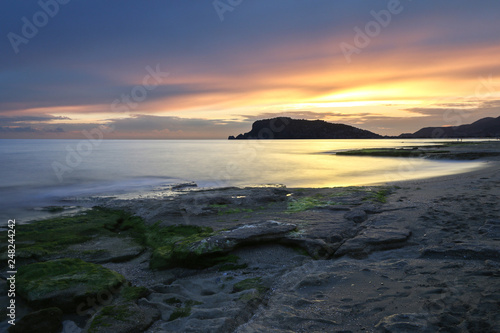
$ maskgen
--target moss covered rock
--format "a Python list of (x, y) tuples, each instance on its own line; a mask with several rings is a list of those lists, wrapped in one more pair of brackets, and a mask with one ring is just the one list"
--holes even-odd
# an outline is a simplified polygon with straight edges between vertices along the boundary
[(153, 252), (150, 263), (150, 267), (156, 269), (163, 269), (177, 267), (196, 267), (201, 263), (197, 261), (198, 256), (189, 252), (184, 250), (187, 245), (206, 239), (214, 234), (213, 229), (206, 227), (178, 225), (174, 226), (162, 227), (154, 224), (147, 234), (147, 245), (153, 249)]
[(10, 326), (8, 332), (11, 333), (53, 333), (60, 332), (62, 325), (62, 321), (61, 323), (63, 313), (62, 310), (56, 307), (51, 307), (31, 313), (21, 318), (16, 324), (17, 325)]
[[(96, 261), (104, 262), (108, 257), (110, 262), (117, 258), (136, 254), (142, 251), (140, 244), (144, 243), (146, 229), (143, 222), (140, 218), (121, 211), (96, 207), (81, 214), (74, 216), (57, 217), (16, 226), (16, 259), (22, 263), (29, 263), (35, 261), (43, 261), (61, 258), (61, 252), (66, 257), (80, 258), (86, 260), (96, 256)], [(0, 232), (0, 247), (6, 247), (7, 237), (4, 232)], [(0, 265), (7, 262), (7, 251), (0, 253)], [(115, 253), (124, 248), (123, 253)], [(111, 244), (112, 239), (115, 244)]]
[(55, 306), (60, 308), (67, 312), (74, 311), (78, 305), (85, 301), (89, 297), (94, 297), (102, 293), (108, 294), (116, 290), (125, 280), (123, 276), (115, 272), (96, 264), (87, 263), (79, 259), (60, 259), (56, 260), (32, 264), (20, 267), (18, 271), (17, 279), (18, 293), (23, 298), (31, 305), (37, 308)]
[(152, 268), (168, 268), (177, 267), (200, 268), (208, 267), (218, 263), (227, 261), (227, 254), (239, 246), (269, 242), (278, 242), (291, 231), (296, 230), (296, 226), (292, 224), (276, 222), (277, 221), (265, 221), (257, 223), (244, 225), (216, 233), (200, 232), (178, 240), (166, 246), (158, 247), (153, 253), (151, 264)]
[(145, 247), (138, 244), (132, 237), (96, 237), (91, 240), (84, 243), (72, 245), (68, 247), (68, 251), (71, 255), (71, 257), (75, 257), (88, 262), (96, 263), (119, 262), (124, 262), (132, 259), (138, 256), (144, 251)]
[(141, 332), (147, 329), (155, 320), (159, 318), (159, 311), (152, 308), (141, 307), (133, 303), (124, 303), (126, 304), (112, 305), (104, 307), (96, 313), (89, 323), (86, 332), (91, 333), (122, 333)]

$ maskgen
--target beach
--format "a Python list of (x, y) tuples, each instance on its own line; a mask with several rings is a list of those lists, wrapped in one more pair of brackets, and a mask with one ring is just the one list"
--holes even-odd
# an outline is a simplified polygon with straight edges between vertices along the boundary
[[(61, 315), (62, 332), (202, 332), (499, 332), (500, 322), (497, 315), (500, 309), (500, 158), (494, 154), (500, 152), (500, 143), (491, 142), (480, 145), (458, 145), (448, 148), (449, 154), (464, 157), (463, 153), (493, 153), (475, 157), (488, 166), (472, 172), (434, 178), (384, 183), (377, 186), (357, 186), (326, 188), (288, 188), (280, 185), (257, 187), (231, 187), (200, 189), (187, 185), (175, 189), (181, 194), (162, 198), (100, 198), (96, 204), (107, 209), (124, 211), (142, 218), (146, 227), (165, 228), (179, 225), (204, 229), (175, 243), (169, 254), (140, 243), (120, 219), (110, 230), (115, 233), (68, 246), (64, 251), (34, 255), (27, 250), (17, 263), (29, 266), (41, 261), (72, 258), (99, 265), (124, 277), (106, 299), (102, 297), (91, 304), (70, 302), (74, 309)], [(31, 298), (29, 291), (21, 294), (19, 316), (60, 304), (53, 300), (74, 297), (71, 292), (39, 302)], [(134, 298), (125, 298), (123, 288), (128, 285), (142, 291)], [(204, 267), (209, 260), (227, 258)], [(117, 316), (118, 308), (131, 316)]]
[(94, 1), (42, 0), (34, 1), (3, 1), (0, 73), (0, 333), (367, 333), (500, 333), (500, 1), (475, 2), (463, 0), (427, 1), (261, 1), (225, 0), (201, 1)]

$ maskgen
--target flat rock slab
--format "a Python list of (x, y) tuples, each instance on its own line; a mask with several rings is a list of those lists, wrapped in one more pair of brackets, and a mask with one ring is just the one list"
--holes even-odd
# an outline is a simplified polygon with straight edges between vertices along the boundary
[(231, 251), (237, 247), (243, 245), (267, 242), (274, 241), (278, 241), (292, 231), (296, 230), (296, 225), (274, 221), (265, 221), (260, 223), (242, 225), (229, 230), (220, 232), (215, 235), (202, 240), (195, 242), (190, 245), (188, 250), (199, 255), (207, 254), (217, 252), (227, 252)]
[(451, 259), (472, 260), (485, 260), (500, 261), (500, 248), (492, 243), (491, 247), (483, 242), (474, 243), (450, 244), (427, 247), (421, 250), (421, 258)]
[(250, 241), (254, 239), (265, 239), (268, 237), (275, 238), (286, 234), (296, 229), (296, 225), (292, 224), (284, 223), (270, 220), (272, 221), (267, 221), (258, 223), (245, 225), (226, 231), (221, 232), (221, 233), (213, 237), (219, 237), (236, 241)]
[(150, 326), (156, 320), (161, 316), (158, 310), (150, 307), (139, 306), (134, 303), (127, 303), (123, 304), (106, 306), (98, 311), (89, 322), (86, 328), (86, 331), (94, 333), (119, 333), (142, 332)]
[(398, 333), (402, 332), (413, 333), (430, 333), (433, 331), (429, 328), (428, 321), (428, 314), (420, 314), (411, 313), (407, 314), (397, 314), (386, 317), (379, 322), (375, 327), (384, 332), (391, 333)]
[(78, 306), (82, 304), (86, 304), (87, 299), (103, 293), (108, 293), (113, 291), (124, 283), (125, 279), (122, 275), (96, 264), (85, 262), (79, 259), (73, 259), (67, 258), (37, 263), (21, 266), (16, 277), (17, 285), (16, 294), (23, 298), (34, 308), (41, 309), (54, 306), (68, 312), (75, 311)]
[(360, 209), (353, 209), (353, 210), (349, 212), (344, 215), (345, 218), (352, 221), (356, 223), (360, 223), (365, 221), (368, 217), (367, 213), (364, 210)]
[(487, 220), (483, 226), (478, 229), (479, 233), (482, 234), (487, 237), (492, 239), (499, 240), (500, 238), (500, 220), (490, 219), (491, 220)]
[(225, 228), (228, 224), (220, 225), (217, 221), (220, 215), (224, 213), (225, 209), (232, 210), (257, 210), (269, 204), (286, 202), (289, 191), (280, 186), (265, 188), (238, 188), (234, 187), (210, 189), (202, 189), (194, 191), (179, 191), (176, 196), (172, 196), (172, 192), (167, 192), (163, 195), (149, 197), (133, 200), (129, 199), (103, 198), (99, 201), (100, 206), (116, 209), (123, 209), (141, 217), (149, 224), (162, 221), (169, 225), (184, 223), (187, 219), (193, 224), (209, 225), (215, 229)]
[(348, 254), (367, 254), (374, 251), (397, 248), (403, 246), (404, 244), (411, 234), (411, 231), (402, 227), (383, 227), (381, 228), (369, 227), (353, 238), (348, 240), (335, 252), (335, 256), (340, 256)]
[(148, 332), (205, 332), (209, 333), (232, 332), (240, 325), (249, 320), (256, 309), (262, 302), (270, 284), (277, 278), (275, 269), (259, 271), (259, 276), (252, 274), (232, 274), (215, 272), (178, 280), (168, 285), (159, 285), (153, 288), (154, 292), (146, 298), (141, 299), (137, 302), (143, 306), (154, 307), (160, 311), (162, 320), (157, 322)]
[[(71, 252), (76, 253), (75, 256), (85, 261), (95, 263), (120, 262), (131, 260), (139, 255), (144, 251), (144, 247), (136, 243), (132, 238), (126, 237), (100, 237), (87, 242), (86, 243), (73, 245), (68, 248), (71, 257)], [(65, 254), (66, 258), (69, 254)]]

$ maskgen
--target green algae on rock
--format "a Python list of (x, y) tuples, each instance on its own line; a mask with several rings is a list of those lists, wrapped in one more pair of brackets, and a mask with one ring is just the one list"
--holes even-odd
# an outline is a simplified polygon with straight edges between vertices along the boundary
[(67, 258), (31, 264), (19, 267), (17, 277), (19, 295), (36, 308), (41, 308), (49, 306), (55, 306), (60, 308), (67, 312), (74, 311), (80, 303), (85, 302), (87, 297), (98, 295), (102, 293), (110, 293), (124, 283), (125, 279), (122, 275), (96, 264), (88, 263), (78, 259), (71, 259)]
[(141, 307), (134, 303), (125, 303), (123, 304), (106, 306), (99, 310), (91, 320), (88, 326), (87, 333), (114, 333), (137, 332), (142, 332), (146, 329), (159, 317), (159, 313), (156, 309)]
[(190, 253), (186, 248), (191, 244), (213, 235), (213, 230), (208, 227), (178, 225), (165, 227), (161, 227), (157, 224), (152, 226), (148, 233), (146, 242), (153, 250), (150, 262), (150, 267), (154, 269), (161, 269), (172, 268), (177, 266), (194, 268), (201, 267), (207, 267), (212, 265), (205, 266), (204, 261), (197, 260), (201, 253)]
[(244, 291), (244, 290), (255, 289), (260, 292), (264, 292), (269, 288), (265, 287), (262, 283), (262, 279), (259, 277), (255, 277), (257, 278), (248, 278), (241, 281), (233, 285), (233, 293)]
[(145, 287), (140, 287), (129, 285), (127, 285), (122, 288), (120, 294), (126, 302), (127, 301), (135, 301), (139, 299), (147, 296), (151, 293), (149, 289)]
[[(17, 259), (43, 260), (52, 259), (60, 256), (61, 251), (66, 249), (70, 246), (78, 244), (82, 244), (96, 237), (116, 237), (134, 239), (139, 243), (143, 242), (143, 238), (145, 231), (145, 227), (142, 219), (122, 211), (96, 207), (81, 214), (74, 216), (52, 218), (31, 223), (16, 226), (16, 255)], [(67, 251), (66, 257), (72, 257), (77, 251)]]

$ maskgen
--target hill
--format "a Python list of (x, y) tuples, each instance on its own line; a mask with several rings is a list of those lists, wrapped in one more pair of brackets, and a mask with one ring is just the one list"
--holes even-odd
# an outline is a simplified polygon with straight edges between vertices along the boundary
[(490, 137), (500, 137), (500, 117), (495, 118), (490, 117), (486, 118), (483, 118), (471, 124), (451, 127), (429, 127), (423, 128), (414, 133), (409, 133), (401, 134), (400, 137), (405, 138), (470, 138), (475, 137), (479, 138)]
[(237, 136), (229, 136), (229, 139), (371, 139), (382, 138), (382, 136), (372, 132), (343, 124), (335, 124), (320, 120), (301, 120), (284, 117), (277, 117), (277, 118), (258, 120), (253, 123), (251, 131)]

